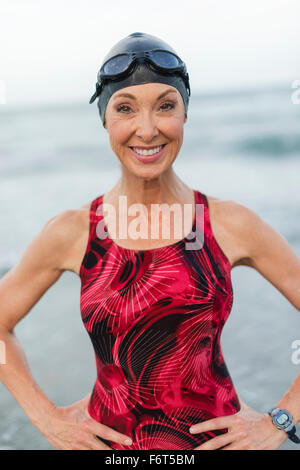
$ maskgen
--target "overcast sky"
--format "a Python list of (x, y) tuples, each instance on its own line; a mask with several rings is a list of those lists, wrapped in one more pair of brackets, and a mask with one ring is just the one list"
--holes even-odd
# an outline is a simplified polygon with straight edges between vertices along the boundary
[(112, 0), (107, 2), (94, 0), (0, 0), (0, 81), (5, 90), (7, 105), (57, 102), (88, 101), (94, 91), (97, 72), (105, 55), (116, 42), (133, 32), (140, 31), (155, 35), (169, 43), (185, 61), (189, 71), (192, 92), (214, 89), (240, 88), (282, 83), (289, 87), (292, 81), (300, 78), (300, 0), (195, 0), (191, 1), (165, 0)]

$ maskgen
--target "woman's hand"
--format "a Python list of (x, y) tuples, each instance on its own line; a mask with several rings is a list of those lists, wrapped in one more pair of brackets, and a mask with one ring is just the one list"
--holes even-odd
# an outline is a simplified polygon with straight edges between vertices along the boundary
[(243, 403), (242, 407), (236, 414), (227, 416), (214, 418), (197, 424), (191, 427), (196, 430), (192, 434), (216, 430), (217, 429), (228, 429), (227, 433), (212, 438), (203, 444), (193, 450), (273, 450), (278, 449), (287, 438), (287, 434), (283, 430), (279, 430), (273, 425), (271, 417), (267, 414), (261, 414)]
[(55, 449), (64, 450), (113, 450), (97, 437), (98, 436), (101, 438), (125, 445), (132, 444), (125, 441), (131, 437), (120, 433), (111, 428), (96, 421), (89, 415), (87, 407), (91, 393), (88, 396), (70, 406), (64, 407), (54, 407), (52, 411), (45, 421), (42, 427), (38, 426), (41, 432)]

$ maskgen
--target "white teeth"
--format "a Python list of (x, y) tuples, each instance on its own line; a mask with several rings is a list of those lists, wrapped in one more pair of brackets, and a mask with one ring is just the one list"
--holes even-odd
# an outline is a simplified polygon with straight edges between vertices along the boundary
[(133, 147), (134, 151), (139, 154), (142, 155), (152, 155), (159, 152), (163, 147), (163, 145), (160, 146), (155, 148), (154, 148), (150, 150), (143, 150)]

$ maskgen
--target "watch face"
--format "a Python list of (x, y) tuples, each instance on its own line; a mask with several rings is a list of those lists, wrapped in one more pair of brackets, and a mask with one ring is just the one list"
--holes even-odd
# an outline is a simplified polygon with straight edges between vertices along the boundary
[(281, 425), (284, 424), (289, 421), (289, 419), (287, 415), (287, 414), (284, 413), (282, 414), (277, 418), (276, 417), (276, 421)]

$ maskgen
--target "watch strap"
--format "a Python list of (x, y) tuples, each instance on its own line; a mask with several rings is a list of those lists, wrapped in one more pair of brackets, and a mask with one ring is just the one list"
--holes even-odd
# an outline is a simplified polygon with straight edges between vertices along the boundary
[(300, 443), (300, 439), (299, 438), (296, 434), (296, 427), (294, 426), (290, 431), (286, 431), (287, 435), (288, 433), (289, 439), (290, 439), (295, 443), (299, 444)]

